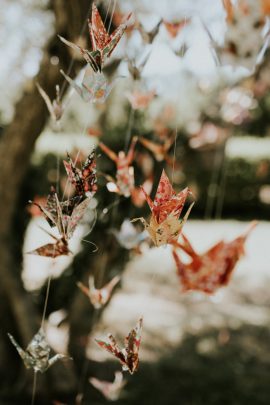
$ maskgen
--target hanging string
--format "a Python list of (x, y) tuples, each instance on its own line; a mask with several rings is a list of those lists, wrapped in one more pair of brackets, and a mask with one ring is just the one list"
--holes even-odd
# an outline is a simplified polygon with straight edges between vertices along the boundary
[[(90, 2), (90, 4), (86, 14), (86, 16), (79, 34), (79, 38), (85, 30), (88, 20), (92, 7), (92, 2)], [(68, 84), (66, 80), (64, 80), (61, 86), (59, 94), (60, 99), (61, 99), (66, 88)], [(66, 74), (69, 76), (74, 65), (75, 57), (76, 56), (72, 56), (71, 60), (68, 67), (67, 72)]]
[(32, 394), (31, 401), (31, 405), (34, 405), (35, 401), (36, 392), (37, 380), (37, 373), (38, 372), (34, 371), (33, 382)]
[(174, 148), (173, 155), (173, 159), (172, 176), (172, 185), (174, 184), (174, 180), (175, 168), (176, 150), (176, 146), (178, 135), (178, 131), (176, 126), (175, 131)]
[(223, 159), (221, 171), (221, 175), (217, 198), (215, 215), (215, 219), (221, 219), (222, 215), (223, 208), (225, 195), (226, 187), (227, 176), (229, 164), (228, 159), (226, 155), (226, 148), (229, 138), (225, 141), (224, 148)]
[[(176, 153), (176, 147), (178, 135), (178, 129), (176, 124), (175, 131), (174, 148), (173, 157), (173, 161), (172, 178), (172, 186), (174, 183), (175, 165)], [(187, 23), (187, 17), (185, 14), (184, 21), (183, 30), (186, 27)], [(182, 58), (184, 55), (184, 47), (182, 47)]]
[(41, 329), (43, 329), (45, 320), (46, 313), (48, 302), (50, 288), (52, 275), (50, 275), (48, 279), (48, 283), (47, 284), (45, 300), (44, 305), (42, 318), (41, 325)]
[(207, 195), (205, 209), (205, 213), (204, 218), (207, 219), (211, 219), (212, 216), (214, 211), (216, 197), (218, 182), (220, 176), (220, 172), (222, 167), (223, 156), (224, 152), (223, 147), (221, 151), (220, 147), (217, 147), (215, 151), (213, 163), (213, 167), (211, 175), (210, 182), (207, 189)]
[(105, 16), (104, 25), (106, 25), (107, 20), (109, 13), (110, 8), (112, 0), (109, 0), (109, 4), (107, 8), (106, 15)]
[(130, 105), (130, 110), (128, 122), (127, 128), (127, 132), (125, 138), (125, 153), (127, 153), (129, 145), (131, 139), (132, 129), (134, 124), (135, 112), (134, 108), (131, 106)]
[[(66, 193), (66, 191), (70, 184), (70, 180), (69, 175), (66, 180), (61, 202), (62, 201), (63, 203)], [(88, 128), (90, 123), (90, 119), (88, 116), (84, 127), (82, 133), (82, 137), (84, 137), (85, 136), (87, 132), (87, 128)], [(79, 158), (81, 151), (81, 149), (79, 149), (77, 153), (76, 157), (74, 161), (74, 165), (76, 166), (76, 164)], [(70, 191), (68, 194), (68, 199), (70, 195)]]
[[(84, 362), (83, 366), (78, 382), (78, 393), (76, 397), (77, 398), (83, 398), (84, 391), (84, 387), (85, 385), (88, 372), (89, 365), (89, 361), (87, 357), (86, 356)], [(91, 319), (90, 328), (92, 330), (98, 318), (98, 316), (99, 310), (94, 307), (93, 311), (93, 315)]]
[(114, 2), (111, 15), (110, 20), (108, 27), (108, 32), (109, 32), (111, 27), (113, 16), (115, 12), (116, 4), (117, 0), (114, 0)]
[(102, 212), (99, 217), (100, 220), (104, 219), (105, 215), (107, 215), (111, 210), (111, 209), (120, 204), (121, 200), (121, 197), (118, 197), (116, 194), (115, 196), (115, 200), (110, 204), (102, 210)]

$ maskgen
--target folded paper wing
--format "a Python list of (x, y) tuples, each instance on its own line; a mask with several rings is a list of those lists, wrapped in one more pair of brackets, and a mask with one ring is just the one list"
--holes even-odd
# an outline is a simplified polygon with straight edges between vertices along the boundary
[(55, 258), (64, 255), (68, 255), (72, 252), (69, 249), (67, 241), (65, 239), (61, 238), (62, 239), (56, 239), (56, 243), (49, 243), (35, 249), (35, 250), (28, 252), (28, 254), (32, 254), (50, 258)]

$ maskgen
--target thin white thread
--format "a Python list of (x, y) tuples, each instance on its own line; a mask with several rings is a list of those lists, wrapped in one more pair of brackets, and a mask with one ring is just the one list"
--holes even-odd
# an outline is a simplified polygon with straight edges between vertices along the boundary
[(37, 382), (37, 372), (35, 371), (34, 370), (33, 383), (32, 395), (31, 400), (31, 405), (34, 405), (35, 401), (36, 392)]

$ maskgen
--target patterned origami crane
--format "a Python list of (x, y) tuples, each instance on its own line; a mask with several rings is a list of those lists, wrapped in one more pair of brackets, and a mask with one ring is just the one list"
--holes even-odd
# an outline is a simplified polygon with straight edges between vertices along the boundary
[(110, 56), (120, 40), (125, 31), (127, 27), (127, 23), (131, 15), (131, 13), (127, 16), (124, 22), (110, 35), (107, 31), (104, 25), (97, 8), (93, 2), (92, 6), (92, 10), (91, 21), (89, 20), (88, 22), (90, 38), (93, 50), (90, 51), (79, 46), (71, 42), (60, 36), (59, 35), (60, 40), (70, 47), (80, 52), (86, 61), (91, 67), (95, 72), (101, 72), (105, 61)]
[(122, 365), (122, 371), (129, 371), (130, 374), (133, 374), (138, 369), (139, 363), (139, 354), (138, 356), (141, 340), (141, 335), (143, 319), (141, 317), (135, 327), (131, 330), (129, 334), (125, 339), (125, 343), (124, 348), (121, 349), (118, 345), (114, 337), (109, 333), (107, 340), (95, 339), (97, 343), (101, 348), (106, 350), (118, 359)]
[(177, 194), (175, 192), (164, 170), (163, 171), (159, 183), (154, 201), (152, 201), (148, 194), (142, 189), (145, 195), (145, 198), (149, 206), (152, 213), (149, 225), (144, 218), (137, 218), (132, 221), (140, 220), (144, 225), (155, 245), (158, 246), (164, 245), (177, 239), (181, 232), (182, 228), (188, 217), (194, 203), (189, 208), (183, 219), (179, 221), (179, 217), (183, 209), (186, 200), (189, 194), (191, 194), (188, 188), (186, 188)]
[(130, 166), (134, 159), (135, 148), (137, 141), (137, 137), (133, 137), (129, 150), (127, 154), (123, 151), (119, 151), (118, 155), (108, 147), (104, 143), (100, 142), (99, 145), (103, 152), (107, 154), (110, 159), (115, 162), (117, 170), (116, 175), (116, 181), (110, 176), (106, 175), (106, 177), (109, 181), (107, 187), (111, 192), (115, 192), (126, 197), (130, 196), (132, 191), (134, 188), (134, 167)]
[[(253, 221), (246, 232), (230, 242), (225, 242), (222, 240), (217, 243), (203, 254), (197, 254), (188, 240), (182, 233), (183, 243), (174, 242), (173, 256), (176, 263), (178, 275), (180, 279), (183, 291), (196, 290), (209, 294), (215, 293), (217, 289), (226, 285), (227, 285), (230, 280), (233, 271), (238, 261), (244, 253), (244, 245), (247, 237), (253, 228), (256, 226), (257, 222)], [(177, 252), (177, 248), (181, 249), (190, 257), (190, 261), (188, 264), (184, 264)]]
[(26, 368), (33, 368), (34, 371), (43, 373), (49, 369), (54, 363), (60, 359), (69, 358), (65, 355), (61, 354), (57, 354), (50, 358), (50, 353), (51, 349), (46, 341), (45, 334), (42, 328), (37, 332), (27, 347), (25, 351), (21, 348), (12, 335), (8, 333), (8, 335), (13, 345), (14, 345), (23, 361)]
[(90, 202), (90, 198), (87, 198), (82, 201), (80, 196), (76, 196), (63, 202), (60, 202), (57, 194), (53, 188), (47, 199), (47, 204), (43, 206), (37, 203), (33, 203), (41, 210), (44, 215), (46, 220), (51, 227), (56, 227), (60, 235), (59, 239), (50, 233), (46, 231), (55, 241), (54, 243), (49, 243), (32, 251), (28, 254), (34, 254), (46, 257), (54, 258), (63, 255), (67, 255), (71, 252), (68, 247), (68, 241), (72, 236), (78, 224), (83, 217)]
[(95, 155), (95, 149), (89, 155), (83, 165), (81, 170), (77, 168), (69, 155), (67, 155), (69, 161), (63, 161), (68, 177), (70, 181), (74, 186), (76, 191), (76, 195), (81, 196), (85, 195), (92, 198), (97, 190), (96, 162)]
[(89, 379), (89, 381), (95, 388), (101, 392), (108, 401), (114, 401), (118, 400), (121, 394), (122, 389), (123, 389), (127, 382), (123, 380), (123, 376), (122, 372), (117, 371), (119, 372), (115, 372), (115, 377), (113, 382), (103, 381), (93, 377)]
[(90, 276), (89, 279), (89, 288), (84, 285), (83, 283), (79, 282), (78, 281), (77, 285), (81, 290), (89, 299), (93, 306), (97, 309), (99, 309), (105, 305), (109, 300), (111, 296), (113, 290), (120, 280), (120, 276), (115, 276), (112, 280), (101, 288), (99, 289), (95, 288), (94, 276)]

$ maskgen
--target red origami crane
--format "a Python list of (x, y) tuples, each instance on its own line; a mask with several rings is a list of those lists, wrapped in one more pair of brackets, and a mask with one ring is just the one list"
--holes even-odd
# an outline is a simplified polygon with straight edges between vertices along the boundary
[[(244, 245), (247, 237), (253, 228), (256, 226), (257, 222), (253, 221), (246, 232), (230, 242), (225, 242), (222, 240), (217, 243), (203, 254), (197, 254), (188, 240), (182, 233), (183, 243), (174, 242), (173, 256), (175, 260), (177, 268), (177, 272), (181, 282), (183, 291), (196, 290), (201, 291), (208, 294), (212, 294), (219, 288), (227, 285), (230, 280), (233, 271), (238, 261), (244, 253)], [(176, 251), (176, 247), (182, 249), (190, 258), (190, 262), (187, 264), (183, 263)]]
[(92, 10), (91, 21), (89, 20), (88, 22), (90, 38), (92, 46), (92, 51), (85, 49), (71, 42), (60, 36), (61, 41), (72, 48), (79, 51), (82, 55), (86, 61), (92, 68), (96, 72), (101, 72), (105, 61), (110, 56), (120, 40), (125, 31), (127, 27), (127, 22), (131, 15), (131, 13), (127, 16), (124, 22), (110, 35), (107, 31), (104, 25), (97, 8), (93, 2), (92, 6)]
[(68, 177), (70, 181), (74, 186), (76, 190), (76, 195), (81, 196), (86, 195), (90, 197), (94, 197), (93, 196), (97, 190), (96, 164), (95, 153), (94, 149), (89, 155), (83, 165), (81, 170), (77, 168), (68, 153), (68, 161), (63, 161)]
[(143, 319), (141, 317), (135, 327), (131, 330), (129, 334), (125, 339), (125, 343), (124, 348), (121, 349), (118, 345), (114, 337), (109, 333), (107, 340), (95, 339), (97, 343), (101, 348), (106, 350), (114, 356), (119, 360), (122, 366), (122, 371), (129, 371), (131, 375), (138, 369), (139, 363), (139, 354), (138, 356), (141, 340), (141, 335)]
[(81, 290), (90, 300), (90, 301), (96, 309), (99, 309), (106, 304), (109, 300), (111, 296), (113, 290), (116, 285), (120, 280), (120, 276), (115, 276), (110, 282), (105, 285), (100, 289), (95, 288), (94, 277), (90, 275), (89, 280), (89, 287), (88, 289), (85, 285), (80, 282), (77, 283), (77, 285)]
[(152, 201), (148, 194), (142, 188), (147, 202), (152, 212), (149, 225), (144, 218), (137, 218), (132, 221), (140, 220), (144, 225), (155, 245), (160, 246), (171, 242), (177, 239), (180, 234), (182, 228), (187, 219), (192, 208), (193, 203), (189, 208), (183, 219), (179, 221), (179, 217), (183, 209), (186, 200), (189, 194), (191, 194), (188, 187), (176, 194), (164, 170), (163, 170), (154, 201)]
[(126, 197), (130, 196), (132, 191), (134, 188), (134, 167), (130, 166), (134, 159), (135, 149), (138, 137), (133, 137), (129, 150), (127, 154), (123, 151), (119, 151), (118, 155), (108, 147), (104, 143), (100, 142), (99, 145), (103, 152), (107, 154), (110, 159), (115, 162), (117, 168), (116, 177), (116, 181), (111, 177), (106, 175), (106, 177), (109, 181), (107, 187), (111, 192), (115, 192)]

